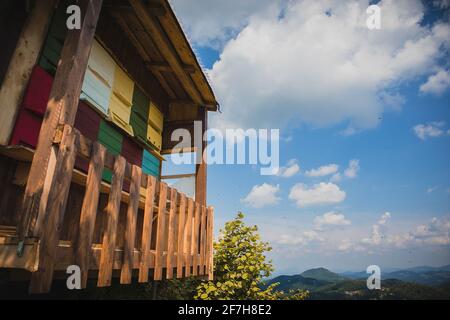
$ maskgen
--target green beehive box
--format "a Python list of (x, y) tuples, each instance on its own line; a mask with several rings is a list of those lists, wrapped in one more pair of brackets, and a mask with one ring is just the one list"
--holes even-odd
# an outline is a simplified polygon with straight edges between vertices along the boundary
[[(100, 124), (98, 139), (99, 142), (106, 147), (109, 152), (114, 155), (118, 155), (122, 152), (123, 135), (116, 129), (112, 125), (108, 123), (103, 119)], [(112, 171), (106, 168), (103, 173), (103, 180), (111, 184), (112, 178)]]
[(50, 25), (49, 30), (43, 48), (39, 61), (39, 66), (40, 66), (54, 76), (60, 58), (62, 49), (67, 32), (67, 28), (65, 24), (65, 17), (64, 6), (60, 6), (55, 12)]
[(156, 157), (148, 151), (144, 149), (143, 153), (142, 170), (145, 173), (156, 177), (159, 178), (160, 174), (160, 169), (161, 161)]
[(147, 131), (147, 122), (149, 111), (149, 106), (150, 102), (147, 96), (135, 85), (133, 95), (132, 106), (130, 119), (130, 123), (133, 129), (134, 135), (142, 142), (146, 143)]

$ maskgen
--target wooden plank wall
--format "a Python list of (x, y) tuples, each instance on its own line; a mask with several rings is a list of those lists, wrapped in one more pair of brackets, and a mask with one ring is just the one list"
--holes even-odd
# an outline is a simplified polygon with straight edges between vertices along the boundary
[[(138, 282), (147, 282), (150, 278), (150, 270), (153, 269), (153, 280), (157, 280), (195, 276), (207, 276), (212, 279), (213, 209), (199, 204), (192, 199), (152, 177), (142, 173), (140, 168), (130, 164), (120, 155), (113, 156), (102, 146), (96, 142), (92, 143), (71, 126), (67, 125), (63, 128), (62, 139), (56, 138), (55, 142), (59, 144), (59, 152), (55, 164), (55, 174), (49, 195), (49, 211), (45, 224), (52, 228), (45, 228), (39, 243), (40, 250), (39, 269), (33, 273), (30, 291), (34, 293), (49, 292), (54, 270), (62, 270), (72, 263), (80, 266), (82, 273), (82, 288), (86, 287), (89, 270), (98, 270), (98, 287), (111, 286), (114, 269), (120, 271), (120, 283), (129, 285), (135, 275)], [(71, 182), (74, 162), (76, 155), (91, 159), (85, 187), (83, 192)], [(104, 168), (113, 169), (113, 179), (108, 194), (101, 194), (102, 184), (101, 175)], [(123, 180), (131, 181), (128, 203), (123, 202)], [(145, 208), (140, 210), (138, 205), (142, 187), (146, 190)], [(78, 201), (80, 205), (74, 205)]]

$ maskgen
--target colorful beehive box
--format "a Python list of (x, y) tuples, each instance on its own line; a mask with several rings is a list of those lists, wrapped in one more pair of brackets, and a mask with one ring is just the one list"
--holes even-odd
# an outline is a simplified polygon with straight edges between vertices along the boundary
[(52, 76), (39, 66), (35, 66), (32, 72), (22, 103), (11, 138), (10, 145), (24, 145), (29, 147), (36, 148), (39, 134), (45, 112), (49, 98), (53, 80)]
[(133, 95), (133, 102), (131, 110), (130, 123), (133, 129), (134, 136), (140, 141), (145, 144), (147, 143), (147, 121), (149, 114), (149, 108), (150, 102), (148, 98), (142, 90), (137, 86), (135, 85)]
[(118, 126), (124, 130), (132, 136), (133, 136), (133, 130), (130, 124), (131, 109), (132, 105), (133, 97), (134, 82), (132, 80), (121, 68), (117, 67), (115, 71), (114, 81), (110, 103), (109, 111), (110, 119)]
[(53, 81), (53, 77), (49, 74), (42, 68), (39, 66), (35, 66), (32, 72), (24, 97), (22, 107), (42, 117), (45, 113), (51, 90)]
[(143, 152), (142, 169), (144, 173), (150, 175), (154, 176), (158, 178), (160, 177), (160, 171), (161, 163), (160, 159), (159, 159), (148, 151), (144, 150)]
[(116, 67), (116, 63), (106, 50), (96, 41), (94, 41), (92, 46), (84, 79), (80, 98), (86, 101), (102, 113), (108, 115), (109, 106), (110, 102)]
[(39, 61), (39, 65), (48, 72), (53, 75), (56, 73), (56, 69), (58, 65), (60, 58), (62, 49), (67, 32), (67, 28), (65, 22), (65, 16), (64, 5), (59, 6), (55, 12), (50, 25), (46, 40), (45, 40), (42, 52)]
[[(98, 137), (98, 141), (105, 146), (110, 153), (114, 155), (120, 155), (122, 150), (123, 137), (121, 133), (111, 125), (104, 120), (101, 120), (100, 125)], [(112, 171), (106, 168), (103, 173), (103, 179), (111, 184), (112, 176)]]
[[(99, 133), (101, 118), (101, 116), (88, 105), (85, 102), (81, 101), (79, 103), (77, 112), (75, 120), (74, 127), (79, 130), (82, 135), (89, 139), (93, 142), (97, 140)], [(79, 157), (76, 162), (74, 167), (86, 173), (88, 172), (89, 164), (89, 160)]]
[(148, 120), (150, 125), (154, 127), (157, 131), (162, 132), (163, 130), (163, 119), (164, 117), (162, 113), (155, 104), (151, 103), (150, 107)]
[[(133, 141), (133, 139), (128, 137), (124, 137), (123, 141), (121, 154), (122, 154), (127, 161), (129, 163), (137, 166), (142, 167), (143, 149), (137, 143)], [(124, 187), (123, 187), (125, 191), (129, 192), (130, 188), (130, 184), (129, 182), (124, 180)]]
[(13, 131), (11, 140), (10, 145), (23, 145), (35, 149), (37, 145), (40, 130), (42, 123), (42, 117), (38, 116), (24, 108), (22, 108), (19, 114)]

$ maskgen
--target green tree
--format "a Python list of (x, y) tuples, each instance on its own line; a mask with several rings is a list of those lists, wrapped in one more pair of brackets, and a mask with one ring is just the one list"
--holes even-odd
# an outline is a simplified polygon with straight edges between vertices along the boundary
[(197, 288), (196, 299), (209, 300), (223, 299), (250, 300), (305, 299), (309, 293), (305, 291), (291, 291), (287, 293), (280, 291), (276, 291), (277, 282), (266, 287), (262, 281), (263, 277), (269, 277), (273, 271), (271, 261), (266, 261), (265, 253), (272, 250), (268, 243), (261, 241), (257, 226), (246, 226), (243, 221), (244, 216), (240, 211), (235, 219), (225, 224), (224, 230), (220, 230), (221, 234), (218, 242), (214, 243), (214, 276), (215, 280), (201, 283)]

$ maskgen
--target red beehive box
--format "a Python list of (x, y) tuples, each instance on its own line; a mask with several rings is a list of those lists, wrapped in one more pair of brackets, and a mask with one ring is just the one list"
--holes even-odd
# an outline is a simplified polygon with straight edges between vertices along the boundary
[[(129, 137), (124, 137), (121, 154), (130, 164), (136, 165), (140, 167), (142, 166), (142, 161), (143, 149)], [(123, 185), (123, 189), (128, 192), (129, 192), (130, 188), (130, 184), (128, 181), (124, 181)]]
[(52, 76), (39, 66), (35, 66), (32, 72), (28, 86), (23, 99), (22, 107), (41, 116), (45, 114), (46, 109), (49, 98), (53, 80)]
[(11, 140), (10, 145), (24, 145), (35, 149), (37, 145), (40, 130), (42, 122), (42, 118), (30, 112), (26, 109), (22, 108), (16, 121)]
[[(74, 127), (79, 130), (82, 135), (89, 139), (93, 142), (97, 141), (101, 118), (99, 114), (96, 112), (88, 105), (82, 101), (79, 102), (77, 113), (75, 120)], [(75, 164), (75, 167), (87, 173), (89, 166), (89, 161), (85, 159), (78, 157)]]

